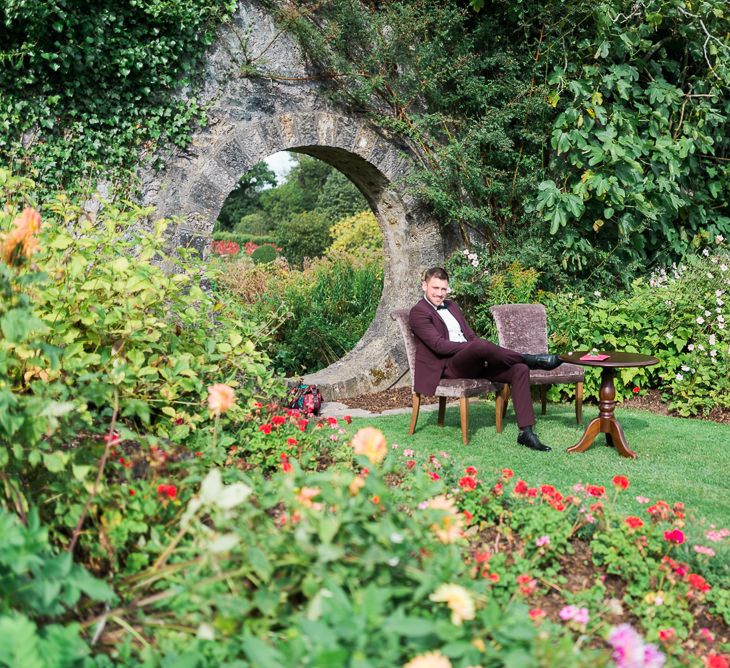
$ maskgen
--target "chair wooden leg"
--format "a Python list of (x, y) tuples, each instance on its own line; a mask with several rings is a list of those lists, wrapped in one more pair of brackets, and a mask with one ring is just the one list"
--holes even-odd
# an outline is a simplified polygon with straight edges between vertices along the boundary
[(511, 394), (511, 390), (510, 386), (506, 384), (503, 389), (504, 395), (503, 410), (502, 415), (503, 419), (506, 415), (508, 407)]
[(421, 395), (417, 393), (413, 393), (412, 398), (412, 413), (410, 425), (408, 434), (411, 435), (414, 433), (420, 409)]
[(509, 398), (509, 385), (505, 384), (501, 390), (496, 395), (496, 404), (495, 408), (496, 424), (496, 433), (502, 433), (503, 427), (503, 422), (505, 411), (506, 413), (505, 405)]
[(439, 397), (438, 421), (437, 422), (438, 426), (443, 427), (445, 422), (446, 397)]
[(469, 399), (466, 397), (460, 397), (460, 415), (462, 438), (463, 445), (467, 445), (469, 441), (468, 431), (469, 415)]
[(578, 425), (582, 424), (582, 414), (583, 392), (583, 382), (578, 382), (576, 385), (576, 405), (575, 409), (576, 415), (576, 420)]
[(541, 402), (541, 415), (546, 415), (547, 401), (547, 385), (540, 385), (539, 387)]

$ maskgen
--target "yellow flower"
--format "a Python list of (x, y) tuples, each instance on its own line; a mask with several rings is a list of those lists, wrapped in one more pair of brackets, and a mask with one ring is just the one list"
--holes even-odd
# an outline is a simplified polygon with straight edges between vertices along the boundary
[(435, 602), (443, 602), (447, 603), (452, 612), (451, 620), (454, 625), (461, 625), (464, 620), (470, 620), (475, 618), (475, 607), (474, 602), (469, 592), (460, 585), (452, 584), (443, 584), (428, 598)]
[(378, 429), (371, 427), (361, 428), (356, 434), (351, 441), (355, 454), (366, 456), (373, 464), (379, 464), (385, 457), (387, 453), (387, 445), (386, 440), (382, 432)]
[(29, 258), (40, 249), (38, 240), (34, 235), (40, 230), (41, 222), (40, 214), (34, 209), (29, 207), (24, 210), (14, 221), (15, 228), (5, 236), (0, 247), (0, 255), (6, 264), (12, 264), (18, 256), (18, 250), (20, 256)]
[(438, 651), (433, 651), (420, 655), (416, 657), (406, 664), (405, 664), (403, 668), (452, 668), (452, 665), (448, 658), (444, 656)]
[(208, 405), (210, 410), (217, 416), (231, 408), (235, 403), (235, 399), (234, 390), (229, 386), (221, 383), (212, 385), (208, 389)]
[(441, 542), (446, 544), (454, 542), (460, 538), (464, 528), (463, 517), (455, 508), (453, 499), (448, 498), (443, 495), (439, 495), (428, 501), (427, 508), (445, 511), (444, 516), (430, 527)]

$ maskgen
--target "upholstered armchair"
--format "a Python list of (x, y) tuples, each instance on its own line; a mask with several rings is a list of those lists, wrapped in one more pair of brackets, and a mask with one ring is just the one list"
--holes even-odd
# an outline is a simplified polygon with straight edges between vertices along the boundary
[[(494, 382), (484, 379), (442, 379), (436, 389), (435, 395), (439, 397), (438, 425), (444, 427), (446, 402), (447, 398), (459, 398), (462, 441), (465, 446), (469, 441), (468, 425), (469, 421), (469, 397), (482, 396), (492, 392), (496, 394), (496, 432), (501, 434), (503, 426), (504, 404), (508, 396), (508, 386), (502, 383)], [(414, 377), (416, 346), (415, 337), (409, 325), (409, 309), (401, 309), (390, 312), (391, 318), (397, 322), (403, 337), (412, 381)], [(413, 390), (413, 399), (411, 420), (408, 434), (412, 435), (415, 431), (420, 409), (421, 395)]]
[[(548, 353), (547, 338), (547, 325), (545, 307), (540, 304), (506, 304), (492, 306), (490, 310), (496, 324), (499, 345), (523, 353)], [(575, 415), (578, 424), (582, 424), (582, 405), (584, 372), (582, 367), (567, 362), (552, 370), (530, 370), (530, 384), (539, 386), (541, 401), (542, 414), (546, 415), (547, 395), (547, 387), (552, 384), (561, 383), (576, 383), (576, 393)], [(506, 409), (508, 396), (503, 407)]]

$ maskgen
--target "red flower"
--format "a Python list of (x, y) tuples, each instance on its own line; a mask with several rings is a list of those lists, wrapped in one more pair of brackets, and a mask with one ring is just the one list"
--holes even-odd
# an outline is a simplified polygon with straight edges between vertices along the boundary
[(603, 506), (601, 502), (592, 503), (589, 507), (590, 512), (593, 513), (599, 514), (603, 512)]
[(114, 432), (110, 434), (106, 434), (104, 437), (104, 442), (109, 443), (112, 445), (117, 445), (120, 441), (120, 437), (118, 433)]
[(625, 519), (625, 523), (632, 529), (636, 529), (642, 527), (644, 524), (642, 520), (638, 517), (634, 516), (629, 516)]
[(647, 508), (647, 512), (651, 515), (654, 521), (662, 521), (667, 519), (669, 514), (670, 509), (668, 504), (663, 500), (659, 500), (653, 505)]
[(537, 586), (537, 581), (528, 574), (522, 574), (517, 576), (516, 580), (519, 586), (519, 589), (521, 593), (527, 596), (531, 594), (536, 590)]
[(175, 485), (171, 484), (159, 484), (157, 487), (157, 493), (161, 496), (166, 496), (170, 499), (175, 499), (177, 495), (177, 489)]
[(634, 386), (636, 387), (633, 387), (632, 391), (634, 394), (638, 394), (640, 392), (640, 388), (638, 386)]
[(301, 432), (305, 432), (307, 428), (308, 424), (308, 420), (304, 419), (302, 419), (298, 421), (298, 428), (299, 428)]
[(477, 483), (475, 479), (469, 476), (465, 476), (460, 479), (458, 483), (461, 488), (465, 490), (470, 491), (476, 489)]
[(691, 587), (699, 591), (704, 592), (708, 591), (712, 588), (703, 577), (697, 574), (690, 574), (687, 579), (687, 580)]
[(259, 428), (259, 432), (260, 431), (265, 434), (270, 434), (272, 430), (272, 425), (268, 423), (264, 423), (266, 424), (262, 424)]
[(174, 423), (176, 424), (174, 425), (182, 425), (184, 422), (183, 418), (177, 418)]
[(327, 417), (327, 422), (330, 426), (334, 427), (338, 425), (338, 420), (334, 417)]
[(464, 510), (462, 514), (463, 514), (466, 520), (467, 524), (470, 524), (473, 519), (473, 515), (467, 510)]
[(130, 488), (128, 491), (128, 492), (130, 496), (134, 496), (136, 495), (136, 491), (135, 490)]
[(199, 457), (203, 455), (203, 452), (201, 451), (197, 451), (193, 454), (195, 454), (195, 456)]
[(679, 545), (684, 542), (684, 535), (682, 531), (678, 529), (672, 529), (674, 530), (664, 532), (664, 536), (665, 540), (671, 543)]
[(342, 417), (342, 418), (345, 423), (349, 425), (352, 421), (352, 417), (350, 415), (346, 415)]
[(271, 423), (274, 425), (278, 425), (276, 426), (283, 425), (286, 421), (286, 417), (278, 415), (276, 415), (271, 418)]
[(675, 629), (670, 627), (671, 628), (663, 629), (659, 630), (659, 637), (660, 641), (664, 642), (668, 642), (672, 640), (675, 636)]
[(472, 466), (469, 466), (465, 468), (465, 473), (469, 476), (476, 476), (478, 472), (476, 468)]
[(407, 460), (405, 464), (407, 469), (410, 470), (414, 468), (416, 464), (416, 461), (414, 460)]
[(492, 489), (492, 493), (496, 496), (502, 496), (503, 494), (503, 483), (501, 482), (497, 482)]
[(495, 583), (499, 582), (500, 578), (499, 574), (497, 573), (491, 573), (488, 575), (488, 579)]
[(599, 498), (605, 495), (605, 486), (600, 486), (592, 485), (588, 484), (586, 487), (586, 493), (591, 496)]
[(298, 440), (292, 437), (288, 437), (286, 442), (287, 446), (294, 446), (298, 444)]
[(505, 481), (507, 481), (513, 477), (514, 473), (512, 469), (507, 468), (503, 468), (502, 471), (502, 475)]
[(556, 489), (553, 485), (543, 484), (541, 487), (541, 493), (545, 496), (552, 496), (556, 493)]
[(536, 621), (540, 621), (545, 618), (547, 613), (541, 608), (532, 608), (528, 613), (531, 620)]
[(433, 480), (439, 480), (440, 478), (439, 474), (438, 474), (434, 472), (429, 472), (428, 474), (431, 478)]
[(514, 489), (514, 493), (519, 495), (526, 494), (528, 490), (527, 484), (523, 480), (519, 480), (515, 485)]
[(484, 550), (480, 551), (476, 551), (474, 555), (476, 563), (486, 563), (489, 559), (491, 555), (488, 551)]
[(704, 664), (705, 668), (730, 668), (730, 663), (726, 655), (722, 655), (714, 653), (709, 653), (704, 659)]
[(378, 505), (380, 502), (380, 498), (378, 495), (374, 495), (371, 499), (371, 500), (373, 504)]
[(613, 477), (612, 481), (614, 486), (618, 489), (624, 490), (628, 488), (629, 484), (628, 478), (622, 475), (618, 475)]
[(538, 494), (538, 492), (537, 488), (529, 488), (527, 491), (527, 496), (531, 498), (536, 498)]

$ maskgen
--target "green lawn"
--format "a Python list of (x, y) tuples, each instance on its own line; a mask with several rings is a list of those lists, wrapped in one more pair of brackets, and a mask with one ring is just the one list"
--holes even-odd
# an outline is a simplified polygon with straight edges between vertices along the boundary
[[(619, 495), (618, 507), (627, 513), (646, 514), (642, 507), (634, 498), (638, 495), (669, 502), (684, 501), (687, 512), (687, 530), (695, 540), (701, 540), (701, 531), (713, 523), (721, 527), (730, 527), (730, 465), (727, 460), (730, 443), (730, 426), (706, 421), (659, 416), (643, 411), (616, 409), (630, 448), (639, 454), (636, 460), (621, 457), (615, 450), (604, 445), (604, 438), (600, 434), (589, 451), (569, 455), (564, 450), (578, 441), (584, 428), (576, 426), (573, 405), (550, 404), (546, 416), (538, 415), (536, 430), (542, 441), (553, 447), (552, 453), (534, 452), (516, 443), (517, 429), (512, 410), (508, 412), (503, 433), (498, 435), (495, 430), (494, 402), (472, 400), (470, 414), (470, 442), (468, 446), (461, 445), (458, 405), (448, 406), (444, 428), (437, 427), (437, 412), (422, 412), (414, 436), (407, 436), (410, 413), (376, 418), (362, 418), (354, 421), (356, 426), (372, 425), (382, 429), (389, 442), (424, 453), (448, 452), (458, 464), (475, 466), (485, 478), (488, 472), (507, 467), (531, 484), (551, 483), (566, 494), (576, 482), (604, 485), (611, 491), (611, 478), (617, 474), (627, 475), (631, 483), (628, 492)], [(599, 413), (597, 405), (584, 406), (584, 425)]]

